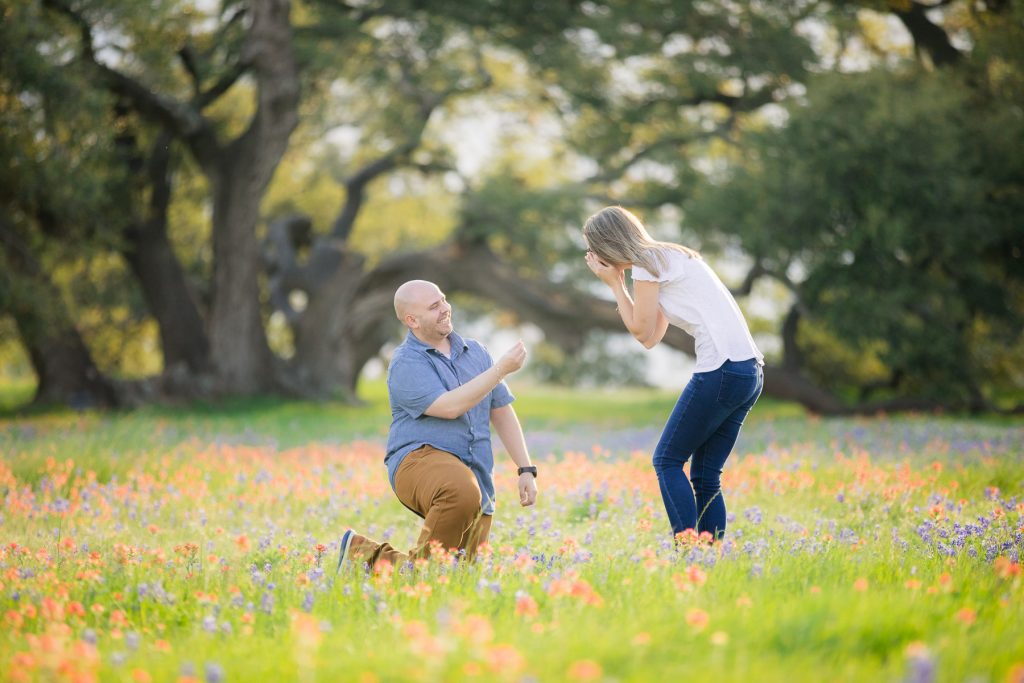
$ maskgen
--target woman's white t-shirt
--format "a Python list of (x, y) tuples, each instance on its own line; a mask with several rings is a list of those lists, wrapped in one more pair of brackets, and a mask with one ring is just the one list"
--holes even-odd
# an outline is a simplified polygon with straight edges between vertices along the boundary
[(695, 338), (696, 362), (694, 372), (705, 372), (717, 369), (727, 360), (739, 361), (755, 358), (763, 366), (763, 356), (754, 342), (744, 318), (732, 295), (710, 267), (702, 260), (673, 249), (660, 249), (667, 262), (657, 277), (639, 265), (633, 265), (631, 274), (634, 281), (650, 281), (659, 283), (659, 305), (670, 323), (682, 329)]

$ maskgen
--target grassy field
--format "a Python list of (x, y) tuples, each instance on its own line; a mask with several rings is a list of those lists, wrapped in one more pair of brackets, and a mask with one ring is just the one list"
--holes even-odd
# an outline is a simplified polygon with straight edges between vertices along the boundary
[(389, 414), (381, 385), (364, 387), (365, 406), (252, 402), (106, 415), (65, 413), (15, 415), (16, 394), (0, 395), (0, 496), (0, 680), (207, 681), (644, 681), (701, 676), (727, 681), (1024, 681), (1024, 590), (1020, 562), (1024, 541), (1024, 428), (1016, 423), (927, 416), (832, 420), (809, 417), (793, 406), (763, 401), (752, 413), (724, 478), (730, 520), (726, 540), (712, 546), (693, 538), (672, 545), (649, 458), (675, 395), (662, 392), (585, 392), (513, 386), (532, 452), (541, 469), (538, 506), (524, 509), (515, 504), (513, 467), (501, 456), (496, 472), (500, 502), (487, 553), (468, 567), (441, 556), (410, 571), (333, 574), (339, 535), (347, 526), (407, 548), (418, 534), (417, 520), (393, 498), (381, 462)]

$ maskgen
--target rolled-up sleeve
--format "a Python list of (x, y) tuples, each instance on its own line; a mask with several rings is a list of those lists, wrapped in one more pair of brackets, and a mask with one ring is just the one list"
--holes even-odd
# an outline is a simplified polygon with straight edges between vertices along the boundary
[(394, 360), (389, 369), (388, 386), (392, 407), (401, 409), (414, 419), (418, 419), (443, 394), (447, 391), (440, 378), (428, 359), (408, 356)]
[(499, 408), (512, 403), (516, 399), (504, 382), (500, 382), (491, 393), (491, 403), (490, 408), (493, 409)]

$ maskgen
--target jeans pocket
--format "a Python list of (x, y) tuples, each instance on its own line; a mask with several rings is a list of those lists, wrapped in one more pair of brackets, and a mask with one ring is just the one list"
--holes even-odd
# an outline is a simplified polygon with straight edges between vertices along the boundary
[(730, 406), (736, 406), (740, 405), (750, 398), (757, 386), (758, 378), (757, 374), (743, 374), (722, 370), (718, 399), (719, 404)]

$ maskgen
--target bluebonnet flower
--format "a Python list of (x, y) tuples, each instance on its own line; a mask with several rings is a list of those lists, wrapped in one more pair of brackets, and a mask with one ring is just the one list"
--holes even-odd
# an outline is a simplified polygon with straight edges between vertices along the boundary
[(744, 513), (745, 518), (753, 524), (760, 524), (762, 521), (762, 512), (758, 507), (754, 506), (745, 510)]
[(271, 592), (264, 592), (261, 598), (260, 610), (268, 614), (273, 613), (274, 603), (274, 598)]
[(213, 662), (206, 662), (204, 669), (205, 679), (206, 683), (223, 683), (225, 676), (224, 669), (220, 664)]
[(909, 657), (909, 670), (905, 683), (933, 683), (936, 679), (936, 668), (935, 663), (931, 656), (926, 652), (922, 652)]

